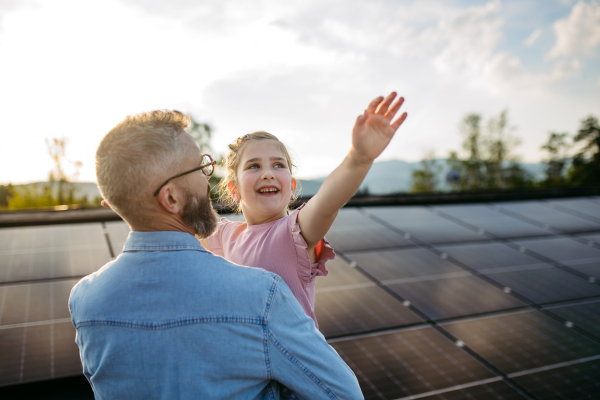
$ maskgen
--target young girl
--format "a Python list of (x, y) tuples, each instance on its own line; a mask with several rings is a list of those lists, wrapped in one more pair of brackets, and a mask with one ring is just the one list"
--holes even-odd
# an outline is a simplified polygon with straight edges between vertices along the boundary
[(261, 268), (278, 274), (288, 285), (308, 316), (318, 325), (314, 312), (315, 276), (327, 276), (326, 261), (334, 258), (335, 254), (324, 237), (331, 226), (339, 210), (351, 197), (359, 187), (373, 162), (387, 146), (398, 128), (407, 117), (405, 112), (395, 122), (391, 122), (405, 99), (400, 98), (393, 104), (396, 93), (391, 93), (387, 98), (379, 97), (372, 101), (362, 115), (357, 118), (352, 134), (352, 147), (343, 162), (329, 175), (316, 195), (289, 214), (287, 205), (294, 196), (296, 182), (292, 175), (292, 162), (286, 147), (273, 135), (260, 131), (245, 135), (230, 145), (226, 161), (227, 175), (220, 183), (221, 193), (237, 203), (247, 222), (232, 222), (223, 218), (216, 233), (207, 239), (200, 240), (203, 246), (217, 255), (237, 264)]

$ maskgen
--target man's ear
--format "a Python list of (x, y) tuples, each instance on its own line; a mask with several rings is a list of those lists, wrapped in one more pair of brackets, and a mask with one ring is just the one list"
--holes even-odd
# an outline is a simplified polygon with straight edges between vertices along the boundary
[(240, 200), (240, 196), (237, 192), (237, 189), (234, 183), (233, 182), (229, 182), (227, 186), (231, 196), (235, 201), (239, 201)]
[(185, 204), (181, 195), (183, 194), (179, 191), (175, 191), (174, 188), (167, 184), (160, 190), (157, 196), (158, 201), (162, 208), (169, 213), (174, 214), (178, 214), (182, 211)]

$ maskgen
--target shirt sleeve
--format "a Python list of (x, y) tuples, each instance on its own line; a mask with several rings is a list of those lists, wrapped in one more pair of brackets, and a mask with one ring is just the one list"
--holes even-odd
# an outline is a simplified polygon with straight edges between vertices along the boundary
[(268, 342), (267, 361), (267, 366), (271, 379), (275, 379), (296, 393), (298, 397), (309, 399), (364, 399), (356, 377), (352, 371), (333, 348), (328, 344), (323, 336), (315, 327), (313, 320), (306, 315), (286, 284), (279, 277), (279, 283), (274, 291), (267, 317), (267, 338)]
[(296, 252), (298, 271), (298, 275), (305, 284), (312, 282), (316, 276), (326, 276), (328, 272), (325, 266), (326, 262), (335, 258), (335, 253), (326, 238), (322, 238), (315, 248), (315, 254), (318, 260), (312, 264), (307, 250), (308, 245), (302, 235), (300, 226), (298, 222), (298, 217), (299, 211), (307, 204), (304, 203), (291, 213), (288, 220), (288, 224), (295, 248)]

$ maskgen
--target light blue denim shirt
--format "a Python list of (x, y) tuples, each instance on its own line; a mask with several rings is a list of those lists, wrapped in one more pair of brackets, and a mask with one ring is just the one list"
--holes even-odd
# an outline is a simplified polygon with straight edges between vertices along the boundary
[(306, 399), (363, 399), (355, 375), (334, 350), (330, 347), (279, 276), (260, 269), (238, 266), (206, 251), (194, 236), (181, 232), (132, 232), (125, 245), (123, 254), (94, 273), (82, 279), (72, 290), (69, 305), (85, 374), (92, 386), (97, 399), (279, 399), (279, 382), (295, 392), (298, 397)]

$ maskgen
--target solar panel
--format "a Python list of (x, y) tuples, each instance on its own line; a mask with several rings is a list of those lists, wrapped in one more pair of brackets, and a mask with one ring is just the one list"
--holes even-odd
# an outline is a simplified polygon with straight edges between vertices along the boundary
[(486, 237), (462, 226), (436, 215), (424, 207), (420, 208), (412, 207), (401, 208), (397, 207), (392, 208), (388, 207), (379, 207), (370, 209), (369, 213), (383, 221), (427, 243), (435, 243), (486, 240)]
[(550, 232), (526, 222), (517, 219), (500, 213), (487, 206), (469, 205), (460, 205), (456, 206), (437, 206), (434, 208), (442, 213), (466, 222), (476, 227), (486, 233), (490, 233), (498, 237), (505, 238), (546, 235), (550, 234)]
[(365, 337), (335, 341), (331, 343), (334, 348), (355, 372), (364, 395), (366, 399), (396, 399), (429, 392), (485, 379), (494, 378), (494, 375), (481, 364), (433, 328), (425, 327), (384, 334), (370, 335)]
[(548, 311), (558, 316), (598, 338), (600, 338), (600, 300), (596, 300), (578, 304), (557, 306), (547, 308)]
[(123, 221), (114, 221), (112, 222), (106, 222), (105, 224), (109, 240), (115, 257), (122, 253), (125, 242), (128, 237), (130, 230), (129, 226)]
[(584, 214), (581, 216), (585, 216), (593, 218), (600, 219), (600, 204), (592, 202), (587, 199), (567, 199), (563, 200), (553, 200), (549, 202), (548, 207), (556, 207), (560, 210), (564, 208), (568, 211), (573, 212), (577, 214)]
[(549, 369), (513, 378), (526, 389), (540, 399), (568, 399), (570, 400), (597, 399), (600, 392), (600, 360), (592, 360), (592, 361), (573, 364), (557, 368)]
[(543, 303), (570, 300), (595, 296), (600, 296), (600, 286), (589, 282), (579, 277), (546, 264), (540, 264), (528, 267), (519, 267), (520, 270), (506, 272), (500, 269), (482, 271), (491, 278), (504, 286), (534, 302), (539, 304)]
[(453, 258), (473, 269), (480, 270), (489, 269), (510, 267), (522, 265), (538, 264), (540, 260), (526, 254), (524, 254), (502, 243), (490, 242), (484, 243), (443, 246), (436, 246), (436, 248), (444, 252)]
[(371, 280), (366, 277), (356, 269), (352, 267), (343, 259), (339, 256), (327, 262), (326, 267), (328, 271), (328, 275), (325, 277), (316, 277), (316, 291), (327, 288), (337, 286), (345, 286), (359, 284), (361, 285), (366, 283), (373, 284)]
[(537, 311), (526, 311), (490, 317), (454, 322), (443, 323), (442, 327), (473, 350), (505, 373), (509, 374), (556, 364), (569, 361), (577, 360), (592, 356), (600, 355), (600, 344), (595, 342)]
[(348, 251), (370, 249), (395, 247), (413, 245), (413, 243), (397, 233), (378, 223), (354, 209), (341, 209), (331, 228), (326, 235), (327, 238), (335, 249), (341, 251)]
[(460, 400), (469, 399), (502, 400), (522, 400), (529, 399), (510, 386), (505, 382), (501, 380), (497, 380), (492, 382), (475, 385), (468, 384), (459, 386), (452, 390), (443, 390), (428, 396), (419, 396), (418, 399), (423, 400)]
[(78, 280), (72, 280), (16, 285), (0, 286), (0, 325), (9, 325), (40, 321), (45, 321), (64, 318), (70, 318), (67, 302), (69, 297), (71, 288), (76, 284)]
[(361, 287), (332, 287), (316, 291), (315, 311), (320, 331), (327, 337), (346, 335), (414, 324), (423, 322), (422, 319), (385, 291), (371, 283)]
[(557, 229), (564, 232), (575, 232), (595, 230), (600, 230), (600, 223), (598, 223), (548, 207), (540, 202), (509, 202), (505, 203), (495, 203), (502, 210), (517, 214), (518, 217), (525, 221), (529, 220), (537, 222), (541, 226), (545, 226)]
[(8, 228), (0, 230), (0, 282), (13, 282), (75, 276), (83, 276), (95, 271), (107, 262), (110, 258), (107, 243), (100, 224), (78, 224), (70, 225), (19, 228)]
[(596, 258), (600, 257), (600, 249), (585, 245), (569, 238), (558, 237), (560, 238), (553, 238), (534, 240), (529, 240), (515, 241), (515, 243), (527, 249), (539, 254), (552, 260), (561, 262), (569, 260), (585, 259), (590, 258)]
[(70, 321), (66, 322), (52, 323), (19, 327), (10, 327), (0, 326), (0, 374), (0, 386), (10, 385), (20, 383), (82, 374), (82, 368), (78, 348), (75, 342), (75, 329)]
[(427, 250), (419, 248), (402, 250), (355, 253), (348, 254), (348, 257), (357, 263), (370, 274), (381, 281), (427, 276), (441, 276), (447, 274), (466, 273), (463, 269), (451, 263), (437, 255)]
[(315, 312), (320, 330), (327, 337), (338, 336), (419, 323), (423, 320), (361, 273), (339, 257), (327, 263), (328, 277), (320, 277), (316, 279)]
[(562, 263), (570, 268), (579, 272), (586, 275), (591, 278), (590, 281), (591, 282), (600, 280), (600, 258), (591, 258), (589, 259), (583, 259), (577, 260), (563, 261)]
[(391, 284), (386, 284), (389, 288), (403, 298), (410, 301), (416, 308), (434, 320), (489, 312), (508, 309), (512, 309), (525, 306), (522, 302), (492, 285), (474, 276), (463, 276), (441, 279), (425, 279), (421, 281)]
[(577, 236), (579, 237), (589, 241), (588, 244), (588, 245), (592, 245), (596, 244), (596, 245), (600, 244), (600, 233), (595, 233), (591, 234), (581, 234)]

